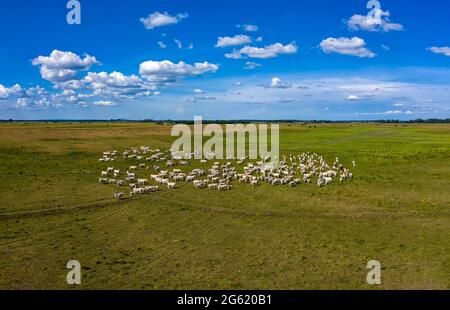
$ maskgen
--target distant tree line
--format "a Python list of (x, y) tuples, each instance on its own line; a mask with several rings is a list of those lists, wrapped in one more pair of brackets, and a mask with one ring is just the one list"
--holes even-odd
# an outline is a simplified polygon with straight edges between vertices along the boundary
[[(391, 119), (393, 120), (351, 120), (343, 121), (321, 120), (245, 120), (247, 119), (239, 120), (203, 120), (202, 124), (228, 124), (241, 123), (245, 124), (250, 123), (269, 123), (292, 124), (320, 124), (327, 123), (331, 124), (340, 123), (374, 123), (397, 124), (429, 123), (450, 123), (450, 119), (439, 119), (434, 118), (430, 119), (400, 120)], [(118, 123), (122, 122), (126, 123), (128, 122), (151, 123), (163, 125), (172, 124), (194, 124), (194, 120), (155, 120), (151, 119), (139, 120), (117, 119), (103, 120), (17, 120), (9, 119), (7, 120), (0, 120), (1, 123), (10, 122), (26, 122), (30, 123), (34, 122), (41, 123), (91, 123), (117, 122)]]
[[(244, 123), (242, 124), (251, 123), (269, 123), (292, 124), (304, 124), (343, 123), (384, 123), (391, 124), (389, 123), (398, 124), (425, 123), (450, 123), (450, 119), (427, 119), (405, 120), (353, 120), (343, 121), (321, 120), (248, 120), (242, 119), (244, 120), (202, 120), (202, 124), (223, 124)], [(137, 122), (149, 123), (164, 124), (194, 124), (194, 120), (155, 120), (150, 119), (146, 120), (142, 120)]]

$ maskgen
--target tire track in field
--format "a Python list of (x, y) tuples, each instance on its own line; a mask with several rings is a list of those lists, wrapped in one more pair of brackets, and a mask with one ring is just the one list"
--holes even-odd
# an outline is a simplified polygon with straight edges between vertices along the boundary
[[(41, 238), (47, 238), (52, 236), (53, 235), (57, 234), (60, 236), (55, 239), (50, 239), (46, 242), (51, 242), (57, 240), (63, 236), (61, 235), (72, 231), (79, 228), (84, 225), (94, 223), (104, 219), (106, 217), (120, 213), (128, 209), (129, 208), (122, 208), (101, 216), (92, 220), (88, 221), (78, 224), (74, 223), (73, 227), (66, 229), (61, 230), (59, 226), (57, 229), (52, 230), (45, 234), (41, 234), (33, 236), (34, 238), (32, 239), (25, 237), (24, 239), (16, 240), (11, 240), (10, 242), (0, 243), (0, 246), (7, 246), (12, 244), (16, 244), (20, 245), (21, 242), (26, 242), (28, 241), (32, 243), (35, 242), (36, 237)], [(59, 214), (63, 214), (67, 213), (67, 211), (63, 213), (59, 213)], [(67, 224), (62, 224), (63, 227)], [(79, 210), (81, 209), (76, 209)]]
[[(136, 268), (135, 266), (133, 269), (136, 272), (151, 267), (155, 268), (156, 265), (172, 254), (171, 250), (166, 248), (169, 244), (165, 243), (161, 243), (160, 245), (152, 249), (151, 253), (157, 256), (149, 262)], [(175, 205), (175, 207), (180, 207), (180, 205), (188, 206), (192, 207), (195, 211), (209, 211), (214, 210), (203, 207), (200, 209), (198, 208), (198, 204), (188, 202), (174, 201), (170, 199), (162, 197), (158, 195), (155, 200), (163, 201), (170, 204)], [(199, 239), (204, 242), (206, 236), (210, 234), (223, 228), (227, 224), (229, 223), (229, 219), (225, 220), (221, 220), (220, 225), (209, 226), (213, 227), (206, 230), (203, 234), (199, 235)], [(187, 218), (183, 223), (177, 223), (178, 225), (182, 225), (187, 224), (193, 220), (191, 218)], [(246, 213), (241, 211), (237, 211), (232, 214), (238, 214), (242, 216), (249, 215)], [(117, 274), (117, 275), (110, 278), (111, 282), (121, 277), (122, 276)], [(184, 188), (190, 183), (185, 183), (180, 189)], [(228, 210), (224, 208), (221, 208), (221, 210)], [(152, 198), (156, 198), (153, 195)]]
[[(122, 200), (106, 200), (101, 202), (82, 204), (74, 207), (34, 211), (30, 211), (0, 216), (0, 221), (4, 220), (35, 217), (41, 217), (65, 214), (81, 210), (96, 209), (102, 209), (111, 206), (115, 206), (133, 201), (133, 198), (130, 198)], [(49, 237), (55, 234), (60, 235), (55, 239), (51, 239), (47, 242), (57, 241), (64, 234), (72, 231), (86, 225), (94, 224), (104, 219), (121, 213), (126, 210), (129, 210), (133, 205), (113, 211), (94, 219), (79, 224), (75, 223), (73, 227), (61, 230), (59, 228), (51, 231), (45, 234), (41, 234), (35, 237), (44, 238)], [(25, 239), (15, 240), (0, 243), (0, 246), (6, 246), (14, 244), (20, 245), (21, 242), (34, 242), (34, 239), (30, 239), (25, 237)], [(155, 195), (161, 195), (166, 193), (170, 193), (170, 191), (161, 191), (152, 194)], [(180, 189), (186, 186), (187, 185), (180, 187)]]
[[(158, 264), (172, 254), (169, 248), (167, 251), (166, 246), (168, 244), (162, 244), (151, 252), (156, 254), (156, 257), (149, 262), (144, 265), (134, 269), (135, 271), (144, 269), (151, 267), (155, 268), (157, 264)], [(223, 228), (227, 224), (231, 221), (228, 219), (226, 221), (222, 220), (219, 225), (214, 225), (209, 229), (205, 230), (204, 233), (198, 236), (198, 239), (204, 241), (207, 235), (215, 232)], [(198, 211), (198, 205), (193, 203), (185, 202), (181, 203), (179, 202), (175, 202), (171, 200), (158, 197), (157, 199), (167, 202), (171, 204), (176, 204), (177, 208), (180, 204), (183, 205), (187, 205), (192, 207)], [(189, 218), (184, 222), (187, 223), (192, 220)], [(119, 275), (112, 278), (115, 279), (119, 278)], [(246, 214), (239, 212), (243, 217)]]
[(104, 207), (117, 205), (126, 200), (121, 201), (113, 200), (103, 200), (101, 201), (93, 202), (77, 205), (72, 207), (62, 208), (58, 208), (39, 210), (28, 211), (9, 213), (0, 214), (0, 221), (3, 220), (18, 219), (34, 217), (44, 217), (61, 214), (68, 213), (79, 210), (96, 208), (99, 209)]
[[(138, 265), (139, 266), (134, 265), (133, 269), (133, 273), (137, 274), (141, 271), (150, 270), (157, 270), (159, 264), (168, 258), (173, 252), (170, 247), (170, 243), (161, 243), (159, 246), (151, 250), (152, 257), (150, 261), (148, 261), (144, 264)], [(203, 243), (206, 235), (210, 233), (214, 230), (222, 229), (223, 226), (228, 223), (229, 220), (225, 221), (221, 221), (221, 225), (216, 225), (214, 229), (209, 229), (203, 234), (199, 236)], [(109, 281), (114, 281), (118, 279), (121, 279), (122, 275), (118, 273), (114, 273), (114, 276), (109, 277)], [(188, 223), (192, 220), (188, 218), (184, 223)]]

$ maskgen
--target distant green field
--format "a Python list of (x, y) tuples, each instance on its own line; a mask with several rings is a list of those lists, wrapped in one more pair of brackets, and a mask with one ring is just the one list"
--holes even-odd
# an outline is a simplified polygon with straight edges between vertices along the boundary
[[(330, 163), (337, 155), (349, 168), (352, 160), (357, 161), (353, 181), (319, 189), (315, 184), (301, 185), (295, 188), (285, 187), (235, 185), (231, 192), (196, 190), (192, 186), (185, 186), (174, 191), (164, 191), (119, 202), (112, 198), (115, 188), (97, 183), (100, 172), (106, 165), (98, 162), (99, 154), (108, 150), (122, 151), (129, 147), (143, 145), (168, 149), (173, 141), (169, 126), (137, 123), (0, 123), (0, 289), (74, 289), (66, 284), (66, 263), (70, 260), (79, 260), (82, 266), (82, 285), (77, 289), (450, 289), (450, 125), (325, 124), (282, 125), (280, 148), (283, 154), (310, 152), (321, 153)], [(366, 263), (372, 259), (380, 260), (382, 268), (382, 286), (369, 286), (366, 282)]]

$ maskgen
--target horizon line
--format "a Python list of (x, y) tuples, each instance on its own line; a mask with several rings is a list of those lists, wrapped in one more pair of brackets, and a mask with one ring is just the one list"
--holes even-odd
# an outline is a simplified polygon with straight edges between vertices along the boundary
[[(229, 122), (233, 123), (240, 122), (246, 123), (253, 122), (259, 123), (264, 122), (272, 123), (276, 122), (283, 123), (450, 123), (450, 118), (430, 118), (426, 119), (414, 119), (410, 120), (390, 119), (366, 120), (330, 120), (312, 119), (308, 120), (294, 119), (203, 119), (202, 123), (210, 123), (214, 122), (221, 123)], [(14, 119), (0, 119), (0, 123), (7, 123), (46, 122), (95, 122), (99, 123), (101, 122), (105, 123), (109, 122), (150, 123), (185, 123), (190, 124), (195, 122), (192, 120), (187, 120), (179, 119), (181, 120), (167, 119), (32, 119), (28, 120)]]

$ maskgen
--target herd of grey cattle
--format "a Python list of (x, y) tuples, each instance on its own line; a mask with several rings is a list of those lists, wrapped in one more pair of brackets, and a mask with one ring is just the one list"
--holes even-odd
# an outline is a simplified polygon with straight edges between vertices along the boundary
[[(121, 170), (111, 165), (120, 159), (119, 151), (106, 151), (98, 161), (108, 166), (102, 172), (99, 180), (100, 184), (113, 184), (120, 188), (131, 188), (130, 197), (159, 191), (163, 188), (176, 189), (178, 185), (191, 183), (197, 189), (204, 189), (224, 191), (233, 189), (232, 183), (236, 181), (254, 186), (258, 186), (263, 182), (273, 185), (284, 185), (294, 187), (303, 183), (317, 182), (317, 187), (323, 187), (331, 184), (338, 179), (340, 183), (353, 179), (352, 173), (336, 158), (332, 166), (328, 165), (322, 156), (314, 153), (304, 153), (297, 155), (282, 156), (281, 160), (277, 163), (262, 161), (252, 162), (245, 158), (221, 163), (217, 161), (205, 159), (199, 161), (200, 166), (208, 166), (211, 168), (190, 168), (194, 153), (182, 156), (174, 153), (170, 150), (164, 151), (142, 146), (128, 149), (121, 154), (122, 158), (130, 163), (122, 174)], [(114, 197), (118, 199), (124, 199), (126, 194), (122, 191), (115, 193)], [(351, 164), (356, 167), (355, 160)]]

